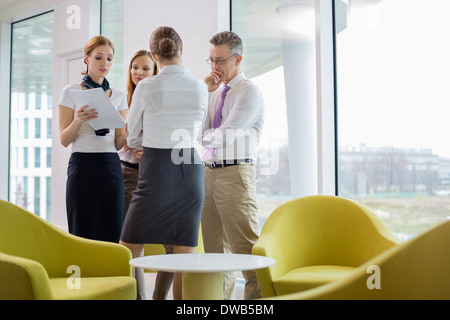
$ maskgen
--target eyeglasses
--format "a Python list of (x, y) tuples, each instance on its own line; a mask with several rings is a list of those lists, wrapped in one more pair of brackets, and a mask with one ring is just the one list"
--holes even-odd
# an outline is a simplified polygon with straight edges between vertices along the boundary
[(233, 57), (239, 55), (237, 54), (233, 54), (233, 55), (225, 59), (219, 59), (213, 60), (215, 59), (209, 58), (207, 59), (206, 62), (211, 65), (214, 63), (219, 66), (224, 64), (226, 60), (227, 60)]

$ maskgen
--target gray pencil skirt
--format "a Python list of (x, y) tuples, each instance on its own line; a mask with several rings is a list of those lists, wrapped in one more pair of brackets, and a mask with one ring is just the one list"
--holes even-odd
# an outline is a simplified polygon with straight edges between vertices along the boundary
[(195, 247), (198, 243), (198, 235), (204, 200), (204, 173), (203, 166), (195, 154), (194, 149), (167, 149), (145, 148), (139, 168), (138, 184), (133, 194), (122, 230), (121, 240), (128, 243), (143, 244), (151, 243), (158, 244), (190, 246)]

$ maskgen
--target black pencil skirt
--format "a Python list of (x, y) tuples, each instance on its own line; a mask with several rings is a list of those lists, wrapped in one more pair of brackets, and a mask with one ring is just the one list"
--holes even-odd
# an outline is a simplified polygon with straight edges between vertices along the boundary
[(117, 153), (73, 153), (70, 158), (69, 162), (66, 195), (66, 203), (68, 223), (70, 233), (78, 236), (90, 239), (114, 242), (119, 242), (125, 213), (125, 208), (124, 185), (120, 160)]
[(134, 192), (125, 220), (122, 232), (121, 240), (128, 243), (141, 244), (153, 243), (158, 244), (188, 246), (195, 247), (198, 243), (198, 235), (202, 210), (204, 202), (204, 175), (203, 166), (193, 149), (167, 149), (145, 148), (140, 162), (138, 184)]

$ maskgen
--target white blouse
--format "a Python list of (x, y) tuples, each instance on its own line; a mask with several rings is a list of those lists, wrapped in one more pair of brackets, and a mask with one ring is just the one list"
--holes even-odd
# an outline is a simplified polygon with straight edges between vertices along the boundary
[(127, 121), (128, 136), (127, 143), (130, 148), (140, 149), (144, 147), (164, 149), (183, 148), (193, 148), (197, 146), (206, 114), (208, 103), (208, 93), (206, 83), (191, 76), (183, 65), (168, 65), (163, 68), (158, 75), (140, 81), (134, 93)]
[[(136, 157), (136, 155), (133, 149), (128, 148), (126, 151), (125, 148), (123, 148), (118, 151), (118, 152), (120, 160), (122, 160), (122, 161), (134, 164), (138, 164), (139, 163)], [(128, 116), (129, 111), (128, 109), (127, 118)]]
[[(94, 129), (85, 121), (80, 128), (75, 139), (72, 144), (72, 153), (76, 152), (87, 153), (96, 153), (117, 152), (115, 145), (115, 129), (110, 129), (110, 133), (104, 136), (97, 136)], [(64, 88), (59, 103), (59, 105), (71, 108), (74, 110), (74, 119), (76, 116), (75, 103), (71, 97), (69, 91), (73, 89), (78, 90), (82, 90), (81, 84), (70, 84)], [(128, 108), (127, 104), (126, 95), (121, 91), (116, 89), (112, 89), (112, 93), (110, 100), (119, 112)]]

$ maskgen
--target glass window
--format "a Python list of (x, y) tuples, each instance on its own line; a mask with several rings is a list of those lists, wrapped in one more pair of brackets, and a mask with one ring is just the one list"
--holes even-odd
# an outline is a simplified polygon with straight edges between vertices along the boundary
[(35, 107), (36, 110), (41, 110), (42, 106), (42, 94), (40, 93), (36, 93), (35, 98), (36, 98)]
[(30, 105), (29, 101), (29, 97), (28, 93), (23, 93), (23, 95), (25, 98), (24, 108), (25, 110), (29, 110), (29, 105)]
[[(42, 135), (42, 124), (47, 124), (51, 129), (52, 91), (53, 42), (54, 12), (48, 12), (31, 18), (13, 23), (12, 27), (11, 84), (11, 124), (23, 123), (23, 135), (15, 134), (14, 124), (11, 129), (10, 142), (10, 184), (9, 189), (10, 201), (23, 207), (47, 219), (49, 210), (49, 201), (39, 202), (40, 197), (47, 199), (47, 188), (40, 188), (40, 181), (44, 181), (51, 176), (51, 170), (42, 168), (41, 153), (41, 146), (51, 147), (51, 135)], [(29, 191), (33, 192), (31, 197)]]
[(35, 155), (34, 161), (34, 165), (35, 163), (34, 167), (36, 168), (40, 168), (41, 164), (41, 148), (39, 147), (35, 147), (35, 152), (34, 157)]
[(339, 195), (356, 199), (374, 209), (393, 231), (408, 238), (416, 235), (449, 217), (448, 209), (450, 205), (450, 148), (447, 140), (450, 135), (448, 123), (449, 97), (450, 48), (447, 43), (450, 21), (446, 18), (450, 8), (449, 0), (431, 0), (426, 2), (415, 0), (384, 0), (380, 1), (352, 1), (347, 16), (342, 16), (335, 20), (346, 19), (346, 26), (337, 34), (336, 47), (337, 58), (338, 160), (338, 175)]
[(47, 147), (46, 150), (46, 164), (47, 168), (51, 168), (51, 148)]
[(28, 139), (29, 135), (29, 120), (28, 118), (24, 118), (23, 120), (24, 126), (24, 131), (23, 133), (24, 139)]
[(113, 64), (107, 78), (113, 87), (121, 90), (125, 90), (124, 65), (124, 24), (125, 0), (102, 0), (102, 10), (101, 33), (112, 41), (115, 48), (115, 52)]
[(42, 119), (38, 118), (36, 119), (35, 120), (35, 139), (40, 139), (41, 137), (41, 120)]
[(281, 6), (279, 0), (254, 1), (250, 0), (232, 0), (232, 30), (242, 38), (244, 46), (244, 55), (241, 69), (247, 78), (251, 79), (260, 89), (264, 97), (265, 105), (265, 125), (259, 151), (257, 184), (258, 206), (261, 227), (271, 212), (284, 202), (293, 198), (299, 193), (299, 179), (292, 178), (298, 175), (298, 157), (304, 135), (301, 133), (302, 127), (295, 122), (302, 110), (300, 106), (315, 99), (315, 91), (309, 84), (315, 84), (314, 13), (314, 6), (308, 5)]
[(47, 119), (46, 123), (47, 125), (46, 130), (47, 134), (46, 135), (48, 139), (51, 139), (52, 137), (52, 119)]
[(28, 168), (29, 157), (28, 156), (28, 147), (23, 147), (23, 168)]
[(40, 177), (34, 177), (34, 212), (38, 215), (40, 215), (41, 211), (41, 200), (40, 202), (41, 194)]

